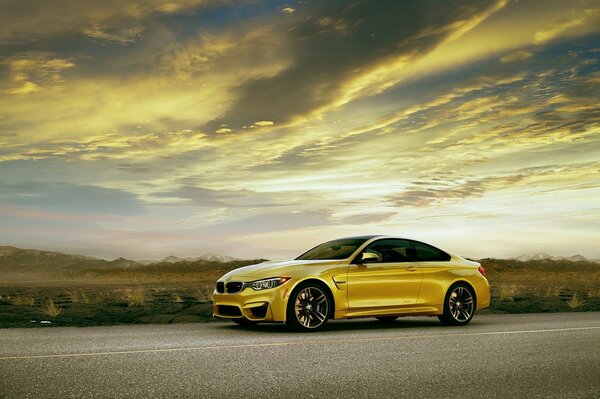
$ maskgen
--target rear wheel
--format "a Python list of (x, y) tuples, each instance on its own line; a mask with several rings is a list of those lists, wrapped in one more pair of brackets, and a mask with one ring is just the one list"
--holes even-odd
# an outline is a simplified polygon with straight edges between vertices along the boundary
[(250, 320), (244, 317), (240, 318), (235, 318), (231, 319), (233, 322), (239, 325), (244, 326), (254, 326), (259, 323), (258, 322)]
[(468, 324), (473, 317), (475, 309), (475, 296), (471, 288), (467, 285), (463, 283), (458, 283), (450, 287), (445, 297), (443, 314), (438, 317), (441, 322), (445, 324), (458, 326)]
[(379, 321), (387, 323), (395, 321), (398, 317), (399, 316), (377, 316), (379, 317), (374, 317)]
[(330, 312), (331, 301), (326, 289), (315, 283), (308, 283), (299, 285), (290, 296), (287, 307), (286, 324), (291, 330), (304, 332), (321, 330), (328, 320)]

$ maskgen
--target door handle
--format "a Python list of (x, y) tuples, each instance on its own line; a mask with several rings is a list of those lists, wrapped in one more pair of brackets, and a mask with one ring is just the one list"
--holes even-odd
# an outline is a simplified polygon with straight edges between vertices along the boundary
[(411, 272), (418, 270), (416, 269), (418, 268), (414, 267), (410, 266), (412, 267), (406, 267), (405, 270)]

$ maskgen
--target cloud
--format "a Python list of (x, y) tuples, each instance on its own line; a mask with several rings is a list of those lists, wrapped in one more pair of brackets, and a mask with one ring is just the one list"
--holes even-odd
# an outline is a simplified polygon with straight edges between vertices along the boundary
[(223, 235), (229, 235), (233, 234), (239, 237), (242, 237), (248, 234), (264, 233), (266, 232), (271, 233), (304, 227), (308, 225), (313, 226), (324, 226), (334, 224), (329, 220), (330, 214), (324, 211), (295, 211), (291, 212), (267, 212), (239, 219), (206, 226), (202, 230), (210, 231), (214, 234)]
[(83, 29), (82, 32), (87, 36), (95, 39), (99, 39), (111, 42), (115, 42), (124, 45), (132, 42), (138, 39), (140, 35), (143, 31), (144, 27), (140, 25), (134, 25), (126, 27), (110, 27), (112, 26), (94, 23), (89, 27)]
[(182, 0), (166, 3), (160, 0), (133, 0), (124, 2), (119, 0), (95, 0), (87, 1), (84, 8), (77, 0), (61, 0), (49, 2), (41, 2), (34, 0), (25, 0), (17, 2), (3, 2), (0, 8), (0, 13), (3, 17), (0, 26), (0, 43), (18, 43), (35, 41), (42, 39), (46, 40), (53, 37), (70, 33), (79, 32), (83, 35), (122, 43), (124, 39), (129, 41), (137, 37), (143, 28), (141, 24), (148, 18), (154, 14), (169, 14), (181, 12), (195, 8), (209, 5), (211, 1), (201, 0)]
[(188, 129), (179, 131), (170, 131), (159, 133), (139, 133), (135, 132), (127, 134), (112, 133), (99, 136), (90, 136), (76, 141), (60, 140), (42, 142), (37, 144), (20, 146), (8, 146), (4, 149), (0, 149), (0, 161), (31, 160), (65, 156), (85, 160), (110, 159), (137, 159), (154, 158), (158, 150), (164, 156), (179, 154), (205, 147), (207, 144), (205, 140), (206, 134)]
[(507, 190), (518, 191), (525, 187), (530, 189), (536, 187), (538, 192), (548, 192), (548, 190), (564, 191), (567, 182), (573, 190), (594, 188), (589, 184), (591, 179), (600, 174), (600, 163), (596, 162), (585, 163), (564, 165), (549, 165), (520, 169), (509, 174), (467, 179), (454, 180), (450, 178), (425, 181), (415, 181), (406, 189), (388, 198), (399, 206), (420, 207), (428, 207), (492, 195), (497, 195), (498, 191)]
[(172, 191), (156, 192), (151, 194), (151, 197), (158, 198), (162, 198), (176, 204), (194, 205), (207, 207), (224, 206), (226, 205), (226, 200), (232, 198), (232, 192), (213, 190), (201, 187), (184, 186)]
[(258, 121), (251, 125), (253, 126), (250, 127), (260, 127), (273, 126), (274, 124), (274, 122), (272, 121), (262, 120), (264, 121)]
[(281, 27), (272, 23), (263, 24), (244, 24), (233, 26), (225, 31), (206, 30), (197, 36), (178, 42), (171, 43), (166, 47), (162, 44), (155, 57), (141, 60), (146, 63), (158, 63), (158, 70), (164, 77), (168, 77), (173, 81), (183, 81), (189, 84), (200, 77), (205, 85), (213, 79), (231, 81), (231, 86), (236, 86), (245, 80), (275, 75), (288, 65), (287, 50), (279, 32)]
[(51, 86), (55, 87), (64, 81), (63, 76), (63, 72), (76, 66), (72, 60), (59, 57), (51, 53), (35, 51), (18, 53), (4, 60), (0, 63), (0, 67), (5, 71), (1, 74), (7, 76), (3, 83), (4, 88), (0, 88), (0, 93), (23, 95), (43, 90), (47, 87)]
[(214, 208), (256, 208), (267, 207), (272, 208), (285, 206), (289, 204), (277, 194), (261, 193), (245, 189), (232, 190), (224, 189), (211, 189), (199, 186), (184, 185), (169, 191), (152, 192), (146, 195), (147, 200), (155, 203), (176, 205), (195, 206)]
[[(454, 184), (435, 182), (430, 182), (430, 187), (421, 188), (427, 185), (420, 182), (413, 183), (416, 187), (413, 189), (408, 189), (397, 195), (389, 198), (399, 206), (431, 207), (433, 205), (449, 201), (462, 200), (473, 197), (480, 197), (484, 195), (489, 191), (501, 189), (516, 184), (523, 180), (526, 177), (522, 175), (510, 175), (508, 176), (497, 176), (471, 180)], [(440, 185), (446, 187), (439, 187)]]
[(303, 11), (307, 17), (287, 30), (284, 40), (292, 51), (292, 64), (274, 76), (254, 79), (242, 83), (236, 91), (236, 99), (227, 112), (217, 120), (219, 124), (225, 122), (232, 126), (248, 125), (257, 120), (268, 120), (278, 124), (285, 124), (296, 118), (308, 117), (321, 108), (331, 106), (346, 94), (344, 90), (346, 84), (357, 79), (380, 65), (404, 57), (410, 59), (424, 55), (457, 29), (462, 28), (465, 22), (486, 12), (491, 5), (462, 2), (450, 3), (435, 3), (435, 8), (427, 1), (411, 3), (391, 1), (374, 8), (365, 2), (334, 1), (326, 3), (317, 3)]
[[(274, 74), (286, 65), (286, 52), (276, 34), (276, 27), (244, 24), (221, 34), (210, 30), (186, 40), (162, 39), (159, 44), (150, 40), (132, 50), (120, 51), (110, 47), (101, 50), (102, 55), (79, 53), (72, 57), (45, 56), (44, 60), (49, 61), (61, 59), (68, 64), (53, 66), (57, 69), (53, 80), (37, 78), (26, 82), (3, 78), (0, 89), (18, 93), (39, 91), (27, 101), (17, 102), (0, 95), (0, 131), (11, 131), (10, 146), (19, 146), (26, 143), (35, 148), (47, 144), (52, 148), (59, 141), (78, 148), (86, 145), (90, 137), (129, 136), (134, 142), (139, 133), (171, 136), (175, 142), (178, 136), (174, 131), (202, 131), (214, 133), (223, 123), (206, 130), (199, 127), (223, 112), (232, 100), (232, 89), (245, 79)], [(10, 76), (8, 62), (0, 74)], [(33, 58), (17, 56), (29, 52), (21, 52), (8, 59)], [(39, 155), (45, 151), (34, 151)], [(189, 150), (197, 148), (192, 145)]]
[(508, 63), (512, 62), (525, 60), (533, 56), (533, 53), (528, 51), (520, 50), (518, 51), (512, 52), (501, 57), (500, 60), (503, 63)]
[(575, 27), (582, 25), (584, 22), (584, 18), (580, 17), (577, 17), (572, 19), (566, 20), (561, 23), (546, 29), (537, 32), (534, 37), (533, 42), (535, 44), (541, 44), (551, 40), (558, 36), (558, 35)]
[(6, 203), (36, 210), (77, 214), (93, 214), (124, 215), (139, 214), (143, 213), (143, 206), (136, 196), (127, 191), (123, 190), (98, 186), (73, 184), (60, 182), (53, 183), (28, 181), (30, 182), (8, 183), (2, 183), (3, 192), (0, 196), (0, 201)]

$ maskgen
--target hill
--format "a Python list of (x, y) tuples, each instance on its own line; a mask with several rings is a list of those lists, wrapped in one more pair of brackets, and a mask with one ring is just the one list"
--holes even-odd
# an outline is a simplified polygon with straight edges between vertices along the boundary
[[(249, 264), (260, 263), (264, 259), (252, 260), (242, 260), (230, 257), (211, 254), (202, 255), (195, 258), (180, 258), (171, 256), (157, 262), (140, 262), (120, 257), (113, 260), (107, 260), (79, 255), (64, 254), (59, 252), (17, 248), (10, 246), (0, 246), (0, 280), (4, 282), (55, 282), (88, 279), (94, 280), (105, 279), (111, 280), (133, 278), (140, 280), (155, 280), (161, 278), (167, 278), (171, 279), (177, 276), (182, 279), (187, 275), (211, 272), (221, 272)], [(205, 276), (212, 278), (212, 274)]]
[(62, 278), (66, 274), (85, 269), (111, 269), (126, 268), (140, 265), (137, 262), (123, 258), (118, 258), (112, 261), (79, 255), (71, 255), (58, 252), (29, 249), (23, 249), (10, 246), (0, 246), (0, 273), (5, 280), (28, 278)]
[(161, 260), (157, 261), (147, 260), (140, 261), (137, 263), (143, 264), (166, 263), (191, 262), (197, 261), (201, 261), (222, 262), (222, 263), (236, 261), (241, 260), (238, 258), (210, 253), (206, 253), (201, 255), (197, 257), (187, 257), (183, 258), (171, 255), (166, 257)]
[(546, 260), (550, 260), (559, 261), (563, 260), (575, 262), (591, 262), (600, 263), (600, 260), (591, 260), (581, 255), (575, 255), (566, 257), (564, 256), (555, 256), (545, 253), (533, 253), (535, 254), (530, 254), (518, 256), (512, 259), (521, 261), (526, 262), (531, 261)]

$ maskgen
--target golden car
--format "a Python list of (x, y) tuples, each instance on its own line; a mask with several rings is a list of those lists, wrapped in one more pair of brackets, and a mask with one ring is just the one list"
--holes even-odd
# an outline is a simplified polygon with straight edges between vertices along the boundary
[(415, 315), (436, 315), (443, 323), (451, 325), (464, 325), (470, 322), (475, 311), (490, 306), (490, 287), (483, 268), (479, 263), (468, 260), (419, 241), (386, 236), (358, 236), (339, 239), (323, 243), (290, 261), (271, 261), (232, 270), (218, 280), (213, 295), (215, 317), (230, 319), (240, 325), (253, 325), (260, 322), (284, 322), (290, 329), (298, 331), (315, 331), (321, 329), (329, 319), (374, 317), (382, 321), (392, 321), (400, 316)]

